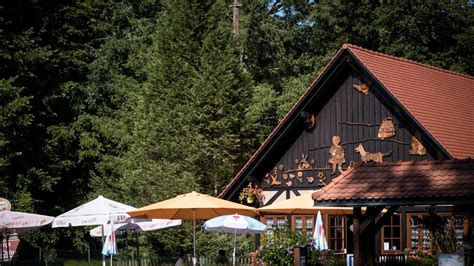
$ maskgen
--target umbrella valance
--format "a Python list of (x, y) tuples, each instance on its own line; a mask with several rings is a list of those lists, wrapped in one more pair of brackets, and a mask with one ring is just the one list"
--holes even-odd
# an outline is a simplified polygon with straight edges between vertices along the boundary
[[(114, 228), (113, 228), (116, 233), (123, 230), (125, 231), (129, 230), (133, 230), (134, 232), (138, 232), (151, 231), (160, 229), (174, 226), (181, 225), (181, 220), (158, 219), (154, 219), (147, 221), (135, 221), (132, 219), (124, 223), (120, 223), (114, 224)], [(90, 230), (90, 235), (94, 237), (102, 237), (102, 226), (98, 226)], [(108, 234), (108, 231), (104, 232), (104, 234)], [(107, 230), (110, 230), (108, 227)]]

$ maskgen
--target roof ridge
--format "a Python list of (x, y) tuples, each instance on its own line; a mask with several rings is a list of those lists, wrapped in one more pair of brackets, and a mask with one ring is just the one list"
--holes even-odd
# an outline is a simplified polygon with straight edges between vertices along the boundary
[(446, 73), (468, 78), (470, 79), (474, 79), (474, 77), (469, 75), (450, 70), (444, 69), (440, 67), (433, 66), (428, 64), (419, 62), (414, 60), (403, 58), (377, 51), (375, 51), (352, 44), (347, 43), (342, 45), (342, 49), (348, 49), (353, 48), (365, 51), (373, 54), (382, 56), (400, 61), (401, 61), (417, 65)]
[(392, 166), (413, 165), (429, 165), (433, 164), (462, 163), (469, 163), (474, 162), (474, 158), (468, 157), (464, 158), (444, 159), (446, 160), (440, 159), (421, 160), (399, 161), (385, 161), (381, 163), (370, 163), (370, 165), (364, 164), (365, 163), (360, 164), (361, 161), (357, 163), (355, 168), (357, 168), (362, 167), (367, 165), (368, 167), (387, 166)]

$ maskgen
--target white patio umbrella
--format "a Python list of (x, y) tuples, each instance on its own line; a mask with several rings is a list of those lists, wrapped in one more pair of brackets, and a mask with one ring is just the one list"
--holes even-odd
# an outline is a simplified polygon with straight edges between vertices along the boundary
[[(125, 222), (130, 217), (126, 212), (134, 210), (137, 208), (131, 206), (108, 199), (102, 196), (98, 196), (97, 198), (71, 210), (56, 217), (53, 221), (52, 227), (55, 228), (59, 227), (80, 226), (101, 225), (103, 229), (104, 224)], [(103, 256), (102, 264), (105, 265), (105, 256)]]
[(99, 197), (54, 218), (52, 226), (54, 228), (61, 227), (78, 226), (103, 225), (112, 222), (117, 223), (124, 222), (130, 217), (126, 212), (134, 210), (137, 208), (131, 206), (108, 199), (102, 196), (97, 196)]
[(8, 238), (9, 234), (28, 231), (33, 229), (38, 228), (51, 223), (54, 218), (55, 217), (22, 212), (9, 211), (5, 210), (0, 212), (0, 228), (2, 236), (0, 241), (2, 246), (1, 250), (2, 254), (1, 261), (4, 262), (3, 251), (3, 239), (5, 235), (8, 260), (10, 260), (10, 256)]
[(318, 211), (316, 219), (316, 221), (313, 238), (315, 250), (323, 250), (328, 249), (328, 245), (327, 242), (324, 228), (320, 211)]
[(236, 234), (245, 234), (250, 233), (255, 234), (263, 232), (267, 229), (266, 225), (253, 218), (237, 214), (231, 215), (225, 215), (214, 218), (209, 220), (204, 223), (204, 228), (209, 231), (218, 232), (234, 233), (233, 254), (233, 265), (235, 265), (236, 249)]

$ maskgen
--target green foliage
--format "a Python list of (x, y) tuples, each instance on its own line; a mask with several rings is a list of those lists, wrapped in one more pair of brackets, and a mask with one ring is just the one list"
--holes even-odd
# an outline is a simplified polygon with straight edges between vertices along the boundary
[[(458, 1), (241, 1), (239, 38), (233, 36), (229, 1), (202, 2), (190, 0), (181, 1), (163, 0), (121, 1), (99, 0), (82, 2), (8, 1), (2, 7), (0, 30), (0, 195), (11, 200), (15, 209), (53, 215), (58, 215), (100, 194), (138, 207), (194, 190), (217, 195), (246, 161), (344, 42), (473, 75), (474, 14)], [(51, 250), (63, 244), (80, 249), (96, 245), (99, 241), (89, 239), (84, 228), (53, 230), (44, 229), (20, 236), (32, 246)], [(181, 248), (191, 249), (190, 224), (140, 237), (147, 253), (172, 254)], [(224, 246), (229, 251), (227, 235), (208, 236), (202, 231), (198, 240), (205, 254), (215, 254), (215, 246)], [(246, 245), (242, 255), (253, 249), (250, 237), (237, 240)]]
[(257, 251), (256, 260), (259, 265), (263, 264), (280, 265), (289, 265), (293, 264), (293, 248), (302, 245), (306, 245), (309, 241), (299, 232), (293, 232), (290, 228), (285, 226), (276, 228), (266, 234), (262, 243), (262, 247)]
[(409, 255), (406, 260), (404, 265), (411, 265), (416, 266), (414, 265), (425, 266), (429, 266), (438, 265), (437, 261), (437, 257), (431, 255), (425, 254), (418, 252), (419, 253)]
[(346, 261), (344, 257), (335, 257), (334, 253), (330, 250), (316, 250), (312, 247), (308, 247), (307, 254), (307, 261), (308, 265), (323, 266), (342, 266), (346, 265)]

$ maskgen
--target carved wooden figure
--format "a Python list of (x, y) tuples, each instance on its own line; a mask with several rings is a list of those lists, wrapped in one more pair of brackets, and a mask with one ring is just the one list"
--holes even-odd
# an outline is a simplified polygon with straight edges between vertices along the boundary
[(356, 152), (360, 153), (361, 157), (361, 160), (365, 163), (370, 162), (368, 161), (373, 161), (377, 163), (383, 163), (383, 157), (386, 156), (390, 155), (393, 151), (393, 150), (387, 153), (375, 152), (377, 153), (372, 153), (365, 151), (365, 150), (362, 144), (359, 144), (355, 149)]
[(298, 169), (306, 169), (310, 168), (310, 164), (307, 160), (308, 158), (308, 154), (302, 154), (302, 158), (299, 163)]
[(416, 155), (422, 156), (426, 155), (427, 152), (425, 147), (423, 145), (421, 139), (420, 140), (418, 136), (417, 138), (417, 134), (413, 135), (411, 141), (410, 145), (409, 154), (411, 155), (418, 156)]
[(326, 177), (323, 172), (319, 172), (318, 175), (318, 184), (321, 186), (325, 186), (328, 184), (324, 181), (326, 181)]
[(278, 175), (275, 173), (271, 175), (271, 181), (270, 185), (274, 186), (278, 186), (282, 184), (279, 180), (278, 182)]
[(357, 91), (361, 92), (366, 95), (367, 95), (371, 86), (371, 83), (369, 82), (365, 84), (353, 84), (353, 86)]
[(335, 174), (336, 172), (336, 167), (341, 173), (342, 171), (342, 166), (345, 162), (345, 152), (342, 146), (338, 145), (340, 144), (340, 137), (338, 136), (334, 136), (333, 135), (332, 140), (333, 145), (332, 146), (329, 150), (330, 157), (328, 161), (332, 166), (332, 170), (331, 174)]
[(378, 136), (378, 138), (382, 139), (382, 140), (395, 136), (395, 129), (392, 118), (390, 117), (386, 117), (383, 121), (379, 129)]

